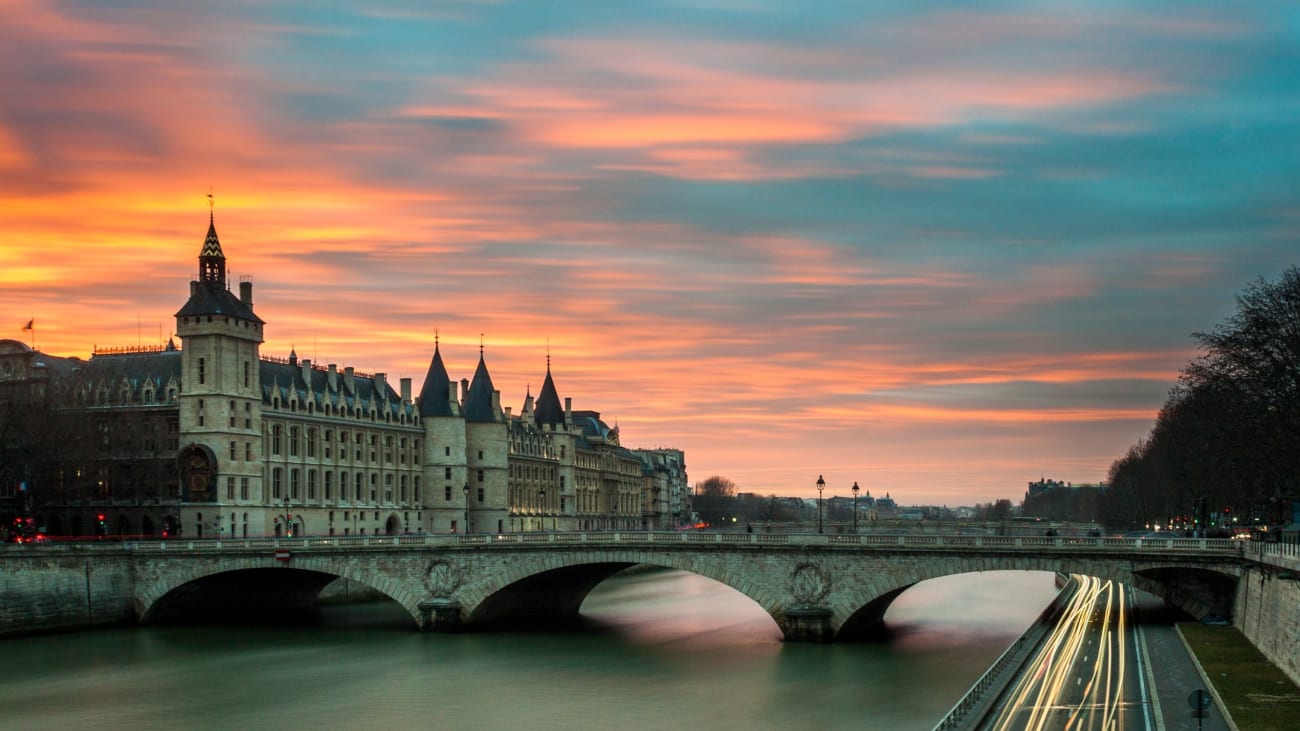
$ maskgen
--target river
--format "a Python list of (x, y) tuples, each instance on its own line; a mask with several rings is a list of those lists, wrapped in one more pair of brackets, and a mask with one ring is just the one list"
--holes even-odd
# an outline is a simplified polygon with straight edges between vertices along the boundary
[(0, 728), (9, 729), (416, 729), (929, 729), (1056, 594), (1049, 573), (993, 572), (952, 576), (919, 584), (900, 596), (885, 616), (892, 638), (881, 643), (814, 645), (782, 642), (776, 624), (748, 598), (710, 580), (678, 571), (620, 574), (596, 588), (582, 607), (588, 626), (569, 632), (419, 634), (398, 606), (388, 602), (326, 607), (317, 625), (281, 627), (143, 627), (0, 640)]

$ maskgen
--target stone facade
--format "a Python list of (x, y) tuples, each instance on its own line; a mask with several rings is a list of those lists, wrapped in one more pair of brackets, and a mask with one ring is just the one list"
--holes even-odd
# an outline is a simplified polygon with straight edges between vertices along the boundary
[(633, 450), (621, 446), (618, 428), (607, 425), (596, 411), (575, 411), (567, 398), (561, 408), (548, 360), (544, 389), (536, 401), (528, 394), (518, 417), (502, 405), (482, 352), (472, 380), (453, 381), (446, 371), (437, 342), (422, 391), (414, 398), (410, 378), (393, 387), (384, 373), (365, 374), (351, 367), (315, 364), (292, 353), (282, 360), (261, 354), (265, 323), (254, 310), (252, 281), (241, 281), (238, 296), (228, 289), (225, 256), (211, 220), (188, 299), (176, 315), (177, 343), (154, 349), (97, 350), (89, 360), (45, 355), (17, 341), (0, 341), (0, 394), (34, 394), (37, 382), (58, 394), (56, 409), (77, 414), (85, 442), (40, 465), (30, 482), (33, 512), (50, 535), (135, 535), (198, 538), (297, 535), (335, 536), (421, 533), (508, 533), (548, 530), (653, 529), (671, 526), (686, 485), (685, 456), (678, 450)]

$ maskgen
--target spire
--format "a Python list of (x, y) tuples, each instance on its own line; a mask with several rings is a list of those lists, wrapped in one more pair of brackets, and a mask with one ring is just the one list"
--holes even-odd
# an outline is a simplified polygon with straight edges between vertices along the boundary
[(450, 393), (449, 376), (441, 357), (436, 334), (435, 341), (435, 352), (433, 356), (418, 399), (420, 417), (441, 416), (453, 416), (450, 401)]
[(477, 422), (493, 422), (498, 421), (498, 417), (493, 406), (493, 399), (495, 390), (483, 356), (481, 343), (481, 350), (480, 359), (466, 397), (463, 410), (466, 421)]
[(226, 263), (215, 228), (213, 199), (211, 193), (207, 195), (210, 203), (210, 224), (199, 257), (199, 279), (203, 282), (214, 282), (224, 287), (226, 280)]
[(548, 347), (546, 376), (535, 405), (535, 423), (539, 425), (547, 424), (556, 425), (564, 425), (565, 417), (565, 412), (561, 405), (559, 396), (551, 374), (549, 347)]

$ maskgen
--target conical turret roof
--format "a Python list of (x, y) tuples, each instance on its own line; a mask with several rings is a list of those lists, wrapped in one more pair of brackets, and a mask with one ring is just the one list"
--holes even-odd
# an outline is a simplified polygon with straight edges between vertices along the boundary
[(450, 400), (450, 387), (448, 374), (440, 354), (437, 344), (419, 396), (419, 414), (423, 417), (453, 416)]

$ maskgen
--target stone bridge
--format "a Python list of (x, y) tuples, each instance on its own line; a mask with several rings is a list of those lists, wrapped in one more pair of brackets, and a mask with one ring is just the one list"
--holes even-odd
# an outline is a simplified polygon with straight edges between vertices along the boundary
[(1245, 564), (1240, 541), (1174, 538), (1148, 539), (855, 534), (637, 533), (562, 533), (126, 542), (119, 548), (131, 556), (134, 612), (141, 623), (161, 622), (192, 615), (255, 616), (310, 606), (322, 588), (339, 577), (374, 590), (401, 605), (421, 629), (447, 631), (504, 626), (545, 626), (574, 621), (587, 592), (613, 574), (635, 564), (679, 569), (718, 581), (749, 597), (775, 620), (788, 641), (818, 641), (862, 638), (879, 629), (886, 609), (899, 594), (920, 581), (953, 574), (1000, 570), (1025, 570), (1083, 574), (1118, 581), (1155, 594), (1196, 617), (1231, 614), (1237, 584)]

